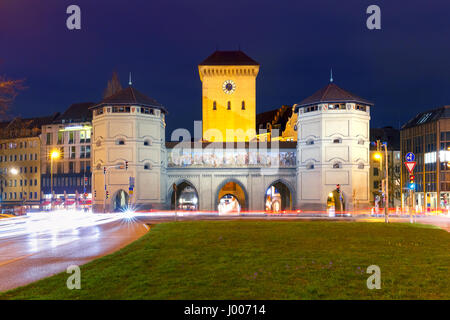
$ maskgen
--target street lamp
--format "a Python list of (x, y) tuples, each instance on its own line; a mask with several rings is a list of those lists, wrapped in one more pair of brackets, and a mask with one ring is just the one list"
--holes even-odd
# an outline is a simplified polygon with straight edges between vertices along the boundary
[(59, 158), (60, 157), (60, 153), (59, 151), (55, 149), (56, 150), (51, 151), (50, 155), (51, 165), (50, 169), (51, 179), (51, 209), (53, 209), (53, 160), (55, 160)]
[[(384, 148), (385, 168), (385, 180), (384, 178), (385, 184), (384, 183), (385, 189), (385, 222), (387, 223), (389, 222), (388, 217), (389, 194), (388, 173), (388, 162), (387, 147), (386, 143), (383, 144)], [(381, 152), (376, 152), (374, 155), (374, 159), (378, 160), (380, 161), (380, 165), (381, 171), (383, 166), (382, 162), (383, 156)]]

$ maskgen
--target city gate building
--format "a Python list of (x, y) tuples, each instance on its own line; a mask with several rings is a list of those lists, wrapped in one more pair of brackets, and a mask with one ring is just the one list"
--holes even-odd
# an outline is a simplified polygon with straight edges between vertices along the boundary
[(283, 122), (285, 137), (272, 128), (273, 122), (257, 131), (256, 114), (256, 80), (260, 65), (241, 51), (217, 51), (198, 65), (202, 87), (202, 133), (197, 138), (166, 142), (165, 130), (167, 109), (160, 103), (130, 86), (93, 106), (93, 208), (97, 212), (125, 211), (130, 206), (138, 210), (176, 209), (228, 212), (246, 210), (250, 211), (323, 210), (327, 209), (329, 195), (339, 183), (344, 194), (347, 209), (367, 207), (369, 203), (369, 126), (371, 102), (350, 93), (331, 83), (310, 97), (288, 109), (284, 107), (277, 115), (289, 115), (289, 119)]

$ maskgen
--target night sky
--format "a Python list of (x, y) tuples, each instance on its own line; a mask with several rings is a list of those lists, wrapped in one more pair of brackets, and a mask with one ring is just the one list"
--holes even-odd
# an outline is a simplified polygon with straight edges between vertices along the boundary
[[(391, 126), (398, 127), (419, 112), (444, 105), (450, 105), (450, 1), (399, 0), (391, 1), (318, 0), (314, 1), (198, 0), (43, 0), (0, 0), (0, 74), (15, 78), (26, 78), (27, 89), (17, 97), (11, 113), (24, 117), (41, 116), (64, 110), (72, 103), (101, 100), (103, 91), (114, 70), (118, 72), (122, 85), (126, 87), (129, 71), (133, 73), (133, 86), (163, 104), (169, 110), (167, 136), (177, 127), (192, 129), (194, 120), (201, 120), (201, 86), (197, 65), (215, 50), (235, 50), (240, 48), (262, 65), (257, 80), (257, 113), (299, 102), (327, 84), (332, 66), (335, 83), (347, 90), (376, 103), (372, 111), (371, 127)], [(82, 12), (82, 30), (70, 32), (66, 27), (66, 8), (71, 4), (80, 5)], [(371, 31), (366, 28), (366, 8), (372, 4), (380, 5), (382, 29)]]

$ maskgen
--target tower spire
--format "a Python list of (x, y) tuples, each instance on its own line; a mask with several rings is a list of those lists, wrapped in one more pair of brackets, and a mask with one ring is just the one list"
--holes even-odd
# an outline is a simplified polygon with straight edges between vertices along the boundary
[(331, 67), (330, 72), (330, 82), (333, 82), (333, 72)]
[(129, 83), (128, 83), (130, 87), (132, 85), (131, 72), (129, 72)]

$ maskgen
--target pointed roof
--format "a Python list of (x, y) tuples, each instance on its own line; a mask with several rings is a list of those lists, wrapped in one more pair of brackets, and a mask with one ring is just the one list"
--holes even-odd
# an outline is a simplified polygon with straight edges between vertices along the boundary
[(162, 110), (165, 114), (168, 111), (158, 102), (154, 99), (147, 96), (130, 85), (129, 87), (125, 88), (110, 96), (104, 99), (91, 108), (95, 108), (106, 105), (134, 105), (150, 107), (156, 108)]
[(259, 63), (254, 60), (242, 51), (238, 50), (239, 51), (216, 51), (199, 64), (199, 66), (204, 66), (227, 65), (250, 65), (248, 66), (255, 65), (259, 65)]
[(331, 81), (329, 84), (315, 93), (309, 97), (305, 99), (296, 105), (296, 112), (298, 108), (321, 103), (336, 103), (349, 102), (360, 103), (369, 105), (373, 106), (374, 104), (371, 102), (347, 91), (341, 88)]

